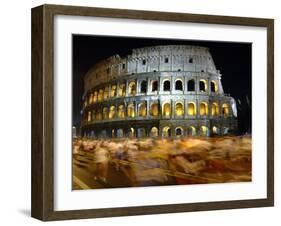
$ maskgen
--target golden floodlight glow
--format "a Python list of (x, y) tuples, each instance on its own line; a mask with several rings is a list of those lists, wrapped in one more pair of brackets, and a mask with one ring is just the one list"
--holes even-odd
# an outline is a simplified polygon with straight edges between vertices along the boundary
[(127, 110), (127, 116), (132, 118), (136, 117), (135, 116), (134, 103), (133, 105), (132, 103), (128, 105)]
[(212, 116), (218, 116), (219, 114), (219, 107), (217, 103), (216, 102), (212, 103), (212, 105), (211, 112)]
[(115, 117), (116, 111), (115, 106), (111, 106), (110, 108), (109, 115), (109, 119), (111, 119)]
[(125, 84), (120, 84), (119, 87), (119, 96), (125, 96), (126, 92), (126, 88)]
[(197, 115), (196, 114), (196, 106), (194, 102), (189, 102), (188, 105), (188, 115), (193, 116)]
[(205, 102), (201, 102), (200, 105), (200, 115), (203, 116), (207, 116), (208, 114), (208, 104)]
[(129, 84), (129, 88), (128, 93), (131, 95), (135, 95), (136, 93), (136, 83), (134, 82), (130, 82)]
[(163, 116), (170, 116), (171, 114), (171, 107), (170, 103), (165, 103), (163, 106)]
[(144, 103), (140, 103), (139, 106), (139, 116), (141, 117), (145, 117), (147, 113), (146, 104)]
[(158, 104), (157, 103), (153, 103), (151, 106), (151, 115), (154, 116), (158, 116)]
[(105, 87), (104, 96), (104, 100), (108, 99), (109, 95), (109, 87)]
[(183, 116), (184, 112), (183, 105), (182, 103), (177, 103), (176, 106), (176, 116)]
[(229, 105), (225, 103), (222, 105), (222, 113), (224, 117), (230, 116), (229, 115)]
[(116, 85), (112, 85), (111, 87), (110, 94), (111, 97), (115, 97), (117, 93), (117, 89)]
[(124, 105), (119, 105), (118, 108), (118, 118), (125, 118), (125, 112)]

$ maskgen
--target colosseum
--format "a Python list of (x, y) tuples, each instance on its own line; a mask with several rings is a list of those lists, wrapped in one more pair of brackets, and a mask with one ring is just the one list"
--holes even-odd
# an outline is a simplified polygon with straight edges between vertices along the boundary
[(199, 136), (222, 135), (233, 133), (237, 130), (237, 115), (236, 102), (229, 94), (225, 94), (222, 85), (220, 71), (216, 69), (213, 59), (208, 48), (188, 45), (166, 45), (133, 49), (131, 55), (122, 58), (117, 54), (100, 62), (93, 66), (84, 77), (84, 88), (81, 130), (83, 136), (96, 138), (145, 137), (152, 137)]

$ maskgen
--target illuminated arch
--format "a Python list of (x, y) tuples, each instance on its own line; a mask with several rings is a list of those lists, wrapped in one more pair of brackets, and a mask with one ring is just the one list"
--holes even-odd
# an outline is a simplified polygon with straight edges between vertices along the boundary
[(158, 103), (152, 103), (150, 109), (151, 116), (158, 116), (159, 112), (158, 111), (159, 106), (158, 108)]
[(171, 104), (167, 102), (163, 104), (162, 107), (162, 115), (166, 117), (169, 117), (171, 114)]
[(196, 134), (196, 128), (194, 126), (190, 126), (188, 129), (188, 135), (193, 136), (197, 135)]
[(229, 105), (226, 103), (225, 102), (222, 106), (222, 114), (224, 117), (228, 117), (230, 112), (229, 111)]
[(152, 127), (150, 131), (150, 137), (157, 137), (158, 135), (158, 128), (156, 127)]
[(218, 103), (214, 102), (212, 103), (211, 114), (213, 116), (219, 116), (219, 107)]
[(126, 95), (126, 85), (124, 84), (120, 84), (119, 87), (119, 96), (121, 96), (121, 97)]
[(96, 115), (96, 119), (98, 120), (102, 120), (102, 113), (101, 109), (99, 110), (98, 111)]
[(200, 115), (203, 116), (207, 116), (208, 114), (208, 104), (205, 102), (201, 102), (200, 105)]
[(109, 119), (115, 118), (116, 114), (116, 110), (115, 106), (111, 106), (109, 112)]
[(123, 104), (122, 104), (118, 106), (118, 118), (125, 118), (125, 108)]
[(98, 95), (98, 101), (102, 101), (103, 100), (103, 96), (104, 90), (102, 89), (100, 89)]
[(93, 100), (94, 103), (97, 102), (98, 96), (98, 92), (96, 91), (94, 91), (94, 95)]
[(105, 87), (104, 94), (104, 100), (108, 99), (109, 95), (109, 87), (107, 87), (109, 86)]
[(138, 116), (142, 117), (146, 117), (147, 113), (146, 103), (140, 103), (138, 106)]
[(207, 81), (203, 79), (200, 79), (199, 84), (199, 88), (200, 92), (206, 92), (207, 90)]
[(131, 118), (134, 118), (135, 116), (135, 107), (133, 103), (129, 103), (131, 104), (128, 104), (127, 109), (127, 116)]
[(129, 129), (128, 136), (132, 138), (133, 137), (135, 137), (135, 129), (132, 127)]
[(219, 135), (219, 128), (215, 126), (213, 126), (212, 129), (212, 133), (217, 135), (218, 133)]
[(209, 133), (208, 129), (209, 128), (205, 126), (201, 126), (200, 128), (200, 132), (202, 136), (208, 136), (208, 131)]
[(179, 102), (177, 104), (176, 102), (175, 109), (175, 115), (178, 116), (183, 116), (184, 114), (184, 108), (183, 103)]
[(89, 99), (89, 104), (92, 104), (93, 102), (93, 93), (91, 93)]
[(111, 97), (115, 97), (117, 94), (117, 86), (115, 85), (111, 85), (110, 95)]
[(87, 120), (89, 123), (92, 119), (92, 115), (91, 111), (88, 111)]
[(162, 136), (165, 137), (170, 137), (171, 135), (171, 130), (169, 126), (167, 126), (163, 128), (162, 132)]
[(193, 116), (197, 115), (196, 114), (196, 104), (193, 102), (189, 102), (188, 105), (188, 115)]
[(133, 81), (129, 83), (129, 87), (128, 92), (130, 95), (135, 95), (136, 93), (136, 82)]

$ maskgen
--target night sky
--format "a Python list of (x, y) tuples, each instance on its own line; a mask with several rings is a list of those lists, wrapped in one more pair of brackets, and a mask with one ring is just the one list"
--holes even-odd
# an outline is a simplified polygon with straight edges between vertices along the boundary
[(81, 117), (80, 112), (82, 108), (83, 82), (83, 78), (89, 69), (99, 61), (116, 54), (119, 54), (122, 58), (131, 53), (131, 49), (149, 46), (162, 45), (193, 45), (209, 47), (212, 56), (216, 66), (222, 75), (222, 83), (225, 93), (229, 93), (237, 101), (238, 115), (238, 121), (239, 133), (251, 132), (251, 80), (252, 70), (251, 43), (241, 43), (205, 41), (177, 40), (161, 39), (137, 38), (102, 36), (73, 35), (72, 46), (73, 54), (72, 58), (73, 62), (73, 113), (72, 122), (74, 126), (79, 127)]

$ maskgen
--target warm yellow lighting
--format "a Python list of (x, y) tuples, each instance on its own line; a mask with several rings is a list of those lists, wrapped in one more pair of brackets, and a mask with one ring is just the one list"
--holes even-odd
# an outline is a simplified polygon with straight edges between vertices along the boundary
[(183, 116), (184, 114), (183, 104), (181, 103), (177, 103), (176, 106), (175, 110), (176, 116)]
[(158, 104), (157, 103), (153, 103), (151, 106), (151, 115), (154, 116), (158, 116)]
[(109, 95), (109, 89), (110, 88), (106, 87), (104, 93), (104, 98), (105, 100), (108, 99)]
[(91, 120), (91, 111), (89, 111), (88, 114), (87, 121), (90, 122)]
[(219, 114), (219, 107), (217, 103), (216, 102), (212, 103), (212, 105), (211, 112), (212, 116), (218, 116)]
[(158, 128), (156, 127), (152, 127), (150, 132), (150, 136), (153, 137), (157, 137), (158, 135)]
[(165, 103), (163, 106), (163, 110), (162, 115), (168, 117), (171, 115), (171, 107), (170, 103)]
[(119, 87), (119, 96), (125, 96), (126, 92), (126, 88), (125, 84), (120, 84)]
[(139, 106), (139, 116), (141, 117), (145, 117), (147, 113), (147, 111), (145, 103), (140, 103)]
[(115, 97), (117, 93), (117, 89), (116, 85), (112, 85), (111, 87), (110, 94), (111, 97)]
[(108, 119), (108, 109), (109, 108), (105, 107), (103, 109), (103, 119)]
[(163, 137), (170, 137), (171, 135), (171, 131), (170, 127), (166, 126), (168, 127), (164, 127), (163, 130)]
[(207, 134), (208, 128), (205, 126), (201, 126), (201, 135), (202, 135), (206, 136)]
[(118, 108), (118, 118), (125, 118), (125, 112), (124, 105), (119, 105)]
[(104, 93), (103, 89), (100, 89), (98, 95), (98, 101), (102, 101), (103, 99), (103, 93)]
[(115, 106), (111, 106), (110, 108), (109, 115), (109, 119), (111, 119), (115, 117), (116, 111)]
[(133, 118), (135, 117), (135, 113), (134, 104), (129, 104), (127, 108), (127, 116)]
[(213, 81), (212, 79), (211, 84), (211, 92), (217, 92), (218, 91), (218, 87), (216, 81)]
[(202, 102), (201, 104), (200, 102), (200, 114), (201, 116), (205, 116), (208, 115), (208, 104), (206, 102)]
[(135, 95), (136, 93), (136, 83), (134, 82), (130, 82), (129, 84), (129, 88), (128, 93), (131, 95)]
[(229, 116), (229, 105), (225, 103), (225, 104), (222, 105), (222, 113), (224, 117), (225, 117)]
[(218, 134), (218, 128), (215, 126), (213, 126), (212, 131), (214, 134)]
[(194, 102), (189, 102), (188, 105), (188, 115), (193, 116), (197, 115), (196, 114), (196, 106)]
[(97, 90), (96, 92), (95, 90), (93, 100), (94, 103), (97, 102), (98, 94)]
[(196, 135), (196, 130), (194, 126), (190, 126), (188, 129), (188, 131), (189, 135), (194, 136)]
[(200, 91), (201, 92), (206, 92), (207, 90), (207, 81), (203, 79), (200, 79), (199, 85)]

